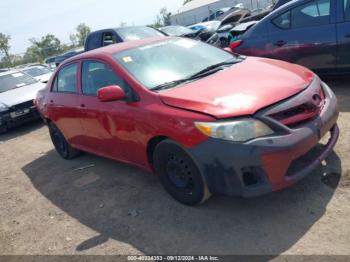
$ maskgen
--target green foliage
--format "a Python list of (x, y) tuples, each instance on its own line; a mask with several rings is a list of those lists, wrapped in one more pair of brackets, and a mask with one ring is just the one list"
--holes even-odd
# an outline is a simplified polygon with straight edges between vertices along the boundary
[(9, 35), (6, 35), (2, 33), (0, 33), (0, 52), (1, 58), (2, 56), (1, 63), (2, 67), (9, 67), (12, 65), (11, 60), (10, 54), (9, 52), (10, 48), (10, 44), (9, 42), (11, 38)]
[(156, 18), (155, 22), (151, 25), (150, 26), (157, 28), (170, 25), (171, 23), (170, 19), (171, 15), (171, 12), (168, 12), (167, 8), (163, 7), (160, 11)]
[(30, 56), (30, 57), (34, 59), (35, 57), (36, 61), (42, 62), (48, 57), (59, 54), (64, 51), (63, 50), (60, 40), (52, 34), (47, 34), (49, 35), (44, 36), (39, 40), (33, 38), (29, 40), (32, 44), (27, 50), (25, 55), (25, 57), (28, 52)]
[(76, 31), (77, 31), (76, 36), (78, 44), (78, 46), (83, 46), (86, 38), (90, 33), (91, 31), (90, 27), (85, 24), (86, 23), (82, 23), (77, 26)]
[(32, 44), (26, 50), (23, 56), (18, 55), (14, 55), (10, 54), (10, 41), (11, 37), (0, 32), (0, 68), (6, 68), (23, 64), (39, 62), (43, 63), (45, 59), (49, 57), (58, 55), (62, 53), (75, 47), (84, 45), (85, 40), (87, 36), (91, 31), (90, 27), (83, 23), (80, 23), (76, 29), (76, 33), (70, 34), (69, 38), (71, 43), (69, 44), (62, 44), (60, 40), (52, 34), (49, 34), (38, 39), (32, 38), (28, 41)]

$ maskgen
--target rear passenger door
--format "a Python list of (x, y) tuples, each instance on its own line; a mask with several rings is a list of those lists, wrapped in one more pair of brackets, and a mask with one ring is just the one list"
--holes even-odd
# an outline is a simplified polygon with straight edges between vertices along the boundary
[(338, 68), (339, 72), (350, 72), (350, 0), (337, 0), (339, 5), (338, 14), (339, 19), (337, 25), (338, 45)]
[(78, 64), (74, 63), (62, 67), (56, 75), (54, 80), (52, 86), (48, 101), (49, 105), (49, 109), (48, 114), (50, 118), (55, 124), (63, 134), (70, 144), (76, 146), (80, 144), (80, 140), (82, 133), (82, 128), (79, 119), (78, 97), (77, 92), (77, 74)]
[(273, 58), (284, 60), (302, 65), (321, 73), (327, 72), (331, 69), (336, 69), (337, 50), (336, 41), (335, 6), (335, 0), (315, 0), (304, 2), (273, 18), (269, 26), (269, 33), (272, 51), (271, 54)]

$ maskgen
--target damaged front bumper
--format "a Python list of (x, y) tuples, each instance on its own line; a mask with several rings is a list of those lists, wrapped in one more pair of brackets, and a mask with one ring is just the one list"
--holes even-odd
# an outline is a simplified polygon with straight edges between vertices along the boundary
[[(311, 86), (305, 91), (288, 100), (257, 113), (255, 117), (273, 126), (281, 131), (272, 136), (259, 138), (243, 143), (236, 143), (212, 138), (188, 150), (199, 167), (207, 183), (210, 192), (214, 194), (221, 194), (233, 196), (253, 197), (280, 190), (293, 184), (303, 178), (319, 165), (332, 151), (339, 137), (339, 129), (336, 123), (338, 117), (337, 100), (334, 94), (327, 85), (321, 84), (325, 97), (325, 102), (322, 110), (318, 116), (295, 127), (288, 127), (270, 117), (274, 113), (303, 100), (307, 96), (304, 92), (312, 92), (315, 86)], [(325, 146), (320, 146), (318, 142), (329, 132), (331, 137)], [(313, 85), (318, 85), (320, 81), (314, 81)]]

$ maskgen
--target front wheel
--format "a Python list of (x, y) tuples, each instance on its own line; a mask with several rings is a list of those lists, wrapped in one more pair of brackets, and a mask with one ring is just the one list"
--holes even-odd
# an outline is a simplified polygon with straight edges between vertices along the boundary
[(57, 127), (56, 125), (51, 122), (48, 125), (50, 136), (56, 150), (61, 156), (62, 158), (67, 159), (71, 159), (79, 155), (80, 151), (71, 147), (61, 132)]
[(197, 205), (206, 201), (211, 195), (208, 189), (205, 181), (201, 174), (199, 169), (193, 160), (185, 150), (178, 144), (170, 140), (164, 140), (156, 146), (153, 157), (153, 162), (155, 170), (159, 177), (162, 184), (169, 194), (178, 201), (187, 205)]

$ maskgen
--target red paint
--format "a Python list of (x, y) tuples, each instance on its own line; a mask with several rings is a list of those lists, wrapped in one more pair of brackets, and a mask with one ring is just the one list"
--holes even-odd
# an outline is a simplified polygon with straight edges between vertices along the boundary
[(233, 50), (242, 44), (244, 42), (242, 40), (238, 40), (230, 44), (229, 48), (232, 50)]
[(113, 85), (114, 86), (110, 86), (99, 89), (97, 95), (98, 99), (103, 102), (109, 102), (114, 101), (121, 100), (125, 98), (125, 94), (124, 92), (119, 86)]
[(257, 58), (249, 57), (244, 62), (235, 65), (230, 68), (188, 84), (161, 93), (161, 98), (163, 102), (169, 105), (194, 111), (203, 112), (218, 118), (222, 118), (235, 117), (245, 115), (251, 115), (265, 107), (297, 94), (309, 85), (315, 75), (312, 72), (302, 67), (279, 61), (262, 58)]
[[(305, 68), (283, 62), (259, 58), (250, 58), (225, 70), (191, 83), (157, 93), (146, 89), (112, 59), (112, 54), (129, 48), (164, 40), (164, 38), (153, 38), (113, 45), (82, 54), (65, 61), (56, 71), (51, 79), (45, 92), (40, 92), (36, 100), (36, 104), (43, 117), (55, 123), (73, 147), (99, 155), (130, 163), (150, 169), (147, 153), (147, 146), (151, 139), (157, 137), (167, 137), (179, 143), (185, 147), (191, 147), (208, 139), (194, 127), (193, 121), (215, 121), (215, 118), (227, 118), (253, 114), (260, 109), (287, 98), (301, 91), (309, 84), (313, 77), (313, 73)], [(122, 100), (106, 102), (101, 102), (98, 97), (81, 95), (81, 62), (85, 59), (90, 59), (102, 61), (110, 66), (118, 76), (126, 81), (132, 88), (139, 98), (136, 102), (127, 102)], [(78, 64), (77, 87), (77, 94), (67, 94), (51, 92), (52, 81), (59, 70), (66, 65), (73, 62)], [(113, 87), (107, 87), (106, 90), (100, 90), (99, 94), (102, 99), (106, 97), (121, 98), (122, 94)]]

